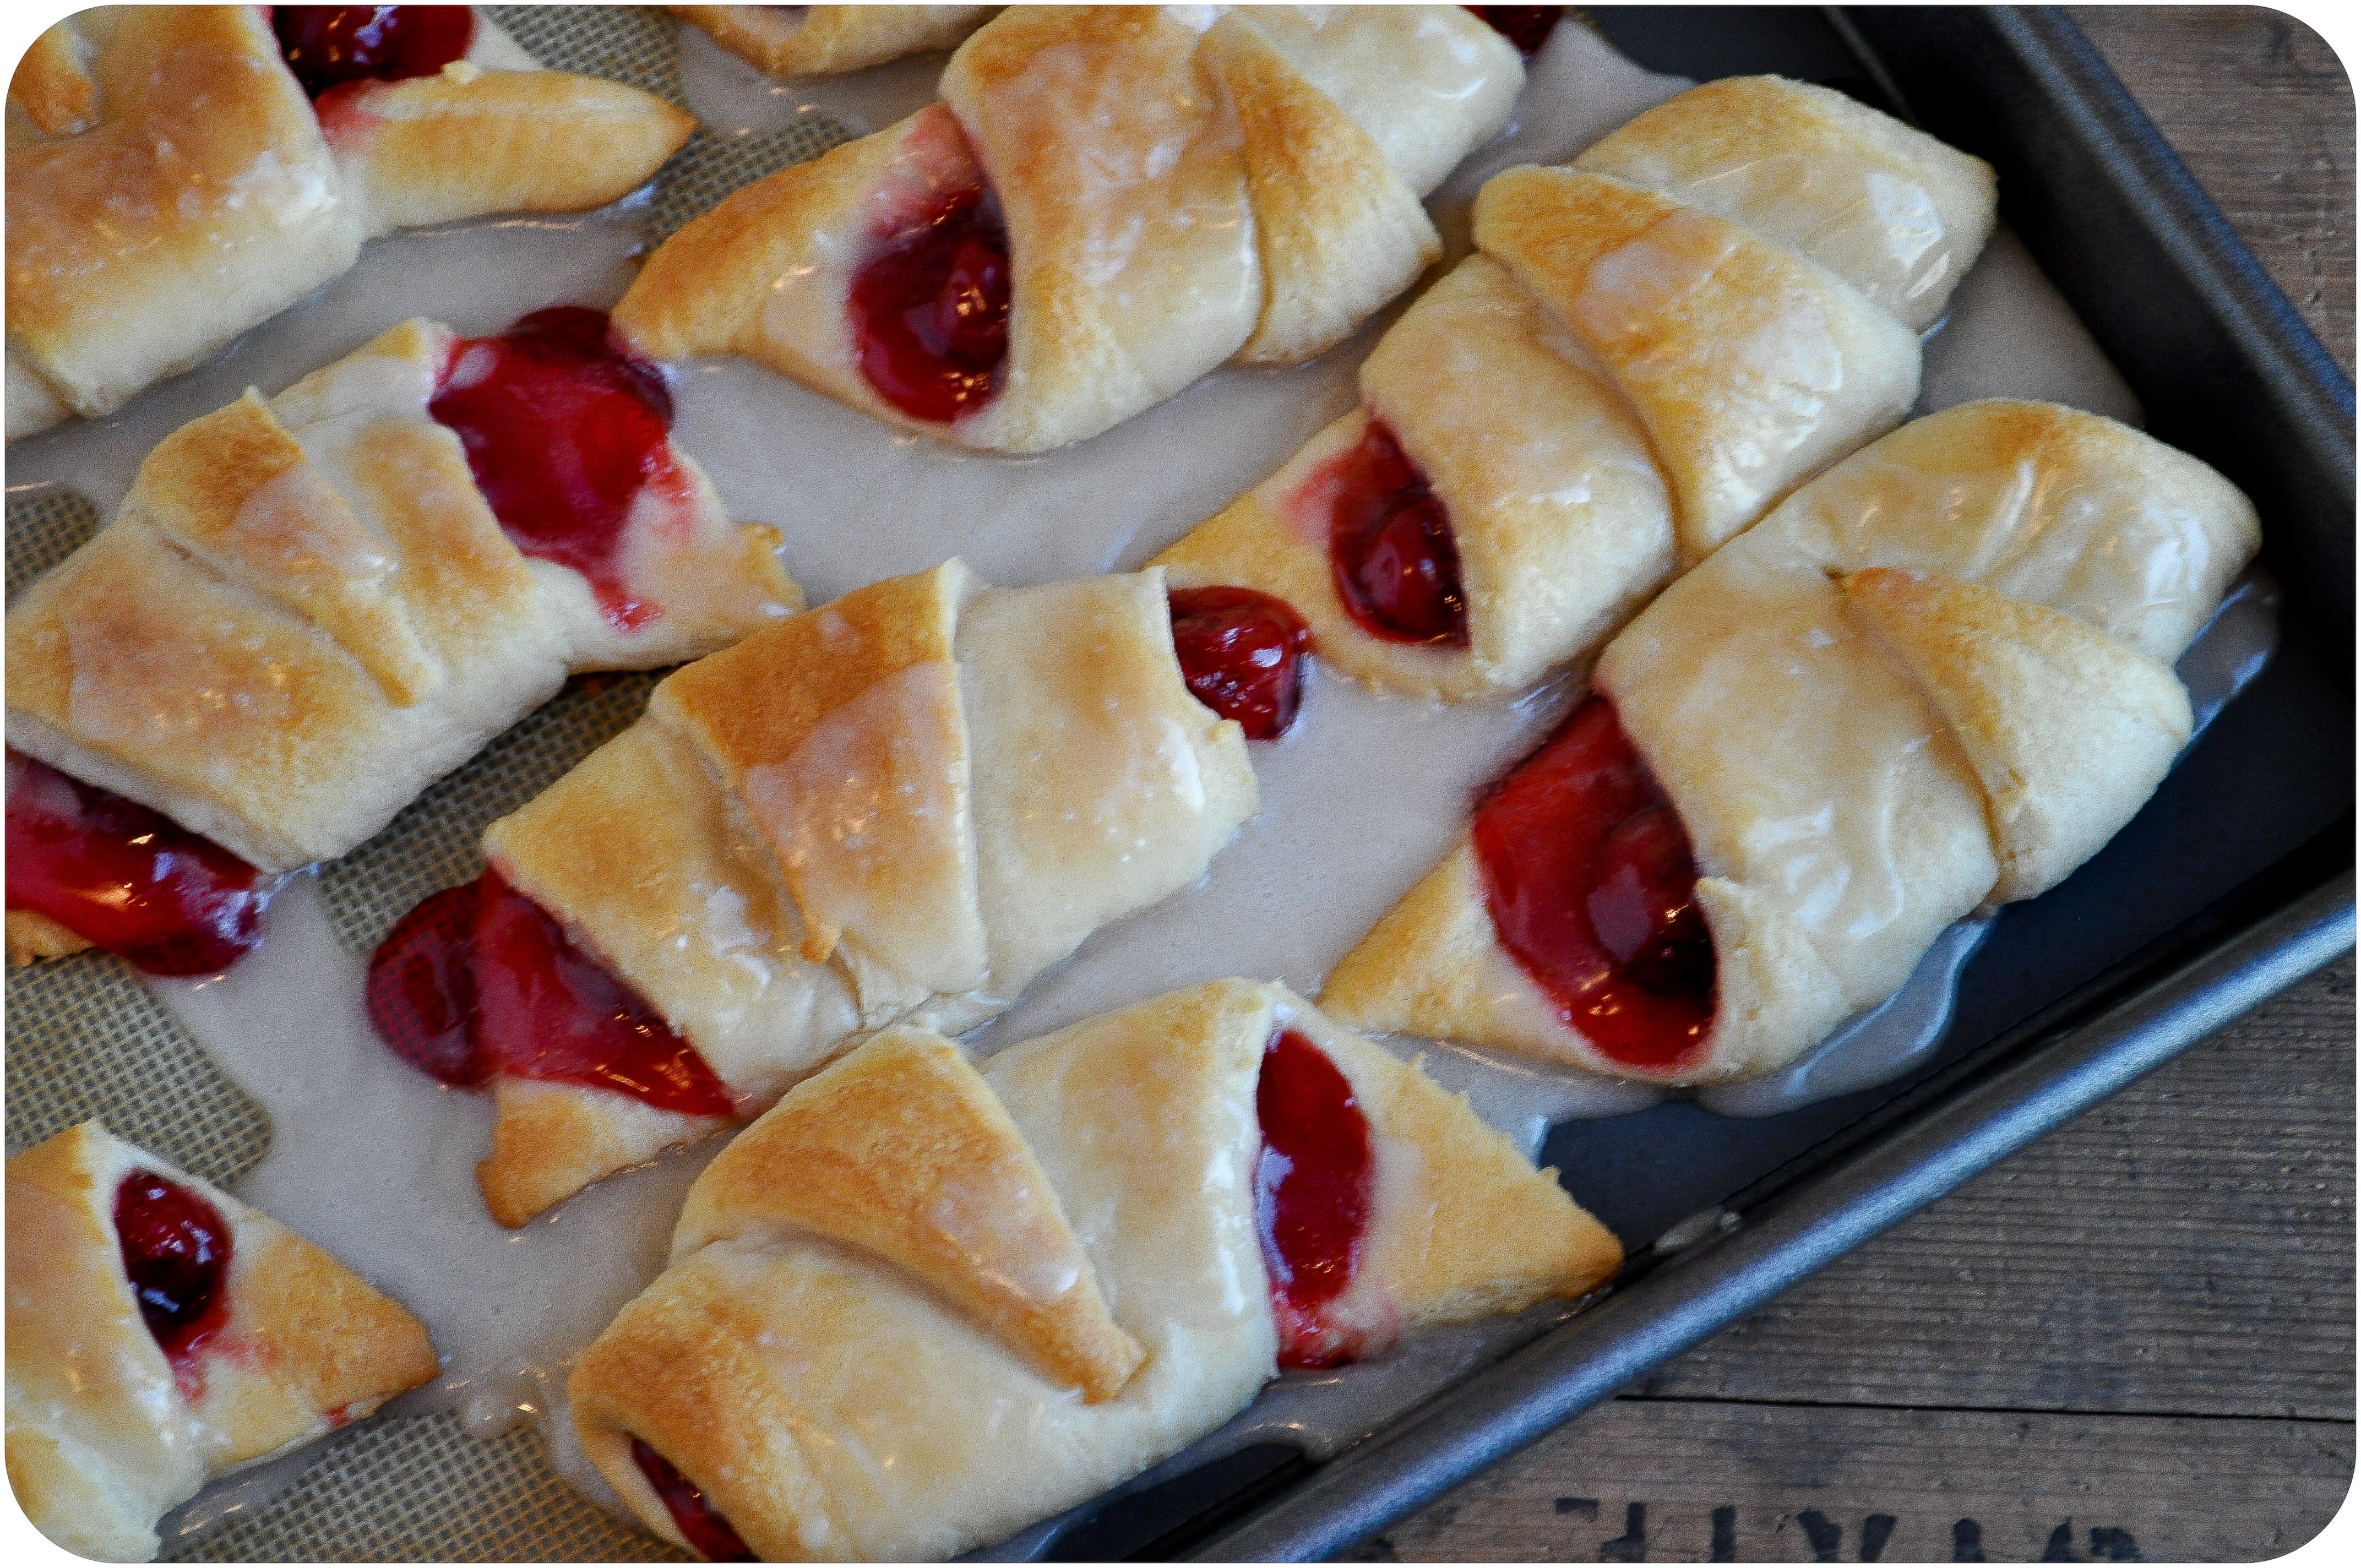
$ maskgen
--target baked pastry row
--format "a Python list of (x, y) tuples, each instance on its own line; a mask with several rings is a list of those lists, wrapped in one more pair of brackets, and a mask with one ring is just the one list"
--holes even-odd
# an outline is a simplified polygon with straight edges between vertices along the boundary
[(1476, 254), (1421, 296), (1360, 367), (1361, 406), (1320, 433), (1284, 467), (1157, 557), (1180, 586), (1238, 585), (1279, 596), (1309, 622), (1320, 657), (1368, 685), (1446, 700), (1497, 699), (1585, 659), (1666, 583), (1752, 523), (1799, 481), (1902, 421), (1919, 393), (1919, 342), (1992, 231), (1994, 180), (1988, 166), (1833, 91), (1774, 76), (1708, 82), (1645, 112), (1563, 168), (1513, 168), (1487, 181), (1475, 206)]
[(1467, 840), (1411, 892), (1330, 975), (1323, 1004), (1355, 1025), (1481, 1044), (1627, 1078), (1705, 1084), (1774, 1071), (1899, 987), (1942, 928), (1970, 914), (2051, 888), (2105, 844), (2151, 795), (2191, 735), (2190, 702), (2171, 667), (2259, 545), (2258, 521), (2247, 499), (2204, 464), (2108, 419), (2056, 405), (1996, 400), (1966, 404), (1913, 422), (1826, 472), (1664, 593), (1605, 649), (1588, 697), (1552, 739), (1478, 802)]
[(665, 7), (763, 71), (779, 76), (829, 75), (855, 71), (916, 53), (953, 48), (999, 9), (989, 5), (827, 5), (804, 6), (675, 5)]
[[(64, 774), (37, 805), (13, 786), (31, 764), (12, 757), (9, 944), (19, 961), (104, 943), (171, 972), (211, 972), (243, 948), (174, 949), (172, 932), (218, 914), (207, 899), (353, 849), (420, 793), (581, 671), (659, 667), (714, 651), (801, 608), (801, 594), (779, 563), (774, 529), (730, 524), (709, 481), (669, 437), (670, 397), (653, 368), (613, 352), (599, 313), (563, 306), (527, 317), (508, 334), (467, 340), (432, 322), (409, 322), (267, 400), (255, 394), (181, 428), (146, 458), (116, 518), (10, 606), (5, 630), (9, 749)], [(215, 882), (195, 890), (170, 865), (112, 870), (159, 891), (154, 931), (130, 930), (104, 861), (152, 828), (181, 847), (193, 835), (223, 861)], [(20, 825), (43, 839), (47, 870), (16, 850)]]
[[(715, 1557), (947, 1557), (1081, 1500), (1174, 1451), (1235, 1413), (1280, 1366), (1326, 1366), (1384, 1351), (1404, 1332), (1585, 1295), (1614, 1273), (1621, 1249), (1556, 1183), (1420, 1071), (1332, 1025), (1279, 986), (1229, 980), (1159, 998), (1006, 1050), (979, 1069), (947, 1038), (906, 1025), (887, 1029), (790, 1093), (708, 1167), (687, 1194), (666, 1270), (584, 1354), (571, 1384), (584, 1448), (653, 1530)], [(9, 1481), (35, 1524), (60, 1546), (111, 1561), (152, 1557), (160, 1517), (215, 1476), (310, 1442), (437, 1375), (422, 1326), (324, 1254), (215, 1188), (110, 1136), (93, 1122), (8, 1160), (6, 1455)]]
[[(1190, 885), (1257, 805), (1241, 728), (1205, 708), (1185, 685), (1159, 573), (994, 590), (956, 563), (856, 590), (674, 674), (657, 687), (644, 718), (483, 836), (489, 870), (483, 883), (431, 898), (391, 934), (372, 964), (372, 1012), (390, 1042), (452, 1080), (489, 1085), (499, 1106), (491, 1155), (478, 1169), (494, 1216), (514, 1225), (610, 1172), (759, 1113), (863, 1030), (906, 1022), (956, 1034), (992, 1017), (1099, 927)], [(571, 1025), (506, 1002), (516, 974), (558, 951), (608, 977), (648, 1016), (645, 1030), (573, 1053), (545, 1047)], [(505, 932), (517, 922), (544, 933), (527, 950)], [(609, 1012), (604, 992), (582, 1004), (585, 1018)], [(670, 1066), (626, 1070), (655, 1049)]]

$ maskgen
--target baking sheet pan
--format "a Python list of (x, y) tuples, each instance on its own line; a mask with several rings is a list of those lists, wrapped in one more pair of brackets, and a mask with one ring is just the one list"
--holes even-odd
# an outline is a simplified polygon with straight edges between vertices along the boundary
[[(1317, 1469), (1283, 1456), (1182, 1522), (1154, 1519), (1150, 1552), (1228, 1562), (1327, 1556), (1425, 1504), (2127, 1083), (2353, 945), (2353, 388), (2071, 21), (2056, 9), (1594, 7), (1584, 15), (1642, 66), (1697, 77), (1773, 70), (1850, 90), (1995, 163), (2004, 213), (2140, 397), (2151, 432), (2213, 462), (2255, 498), (2265, 522), (2264, 561), (2290, 589), (2281, 652), (2107, 850), (2051, 894), (2004, 912), (1960, 979), (1959, 1005), (1936, 1064), (1916, 1080), (1759, 1122), (1731, 1122), (1681, 1104), (1555, 1130), (1544, 1156), (1636, 1254), (1615, 1294), (1593, 1310)], [(1108, 1520), (1091, 1532), (1093, 1550), (1121, 1549)]]
[[(1598, 8), (1586, 15), (1641, 65), (1697, 78), (1768, 70), (1829, 83), (1915, 117), (2002, 168), (2004, 212), (2131, 381), (2157, 433), (2211, 460), (2254, 495), (2266, 520), (2266, 562), (2290, 593), (2282, 650), (2114, 845), (2059, 890), (2006, 913), (1965, 972), (1944, 1047), (1916, 1080), (1758, 1121), (1728, 1120), (1684, 1103), (1556, 1129), (1545, 1152), (1576, 1197), (1618, 1230), (1635, 1257), (1613, 1296), (1320, 1465), (1284, 1443), (1258, 1442), (1201, 1464), (1172, 1464), (991, 1555), (1293, 1558), (1338, 1551), (1545, 1431), (2091, 1102), (2351, 943), (2352, 789), (2352, 390), (2069, 22), (2055, 14), (1903, 9)], [(536, 1530), (533, 1502), (557, 1482), (542, 1467), (500, 1458), (449, 1481), (493, 1516), (465, 1544), (321, 1528), (315, 1550), (362, 1555), (613, 1556), (654, 1545), (620, 1529)], [(304, 1482), (300, 1505), (347, 1516), (369, 1509), (368, 1485), (340, 1481), (337, 1465), (374, 1438), (364, 1432)], [(448, 1449), (421, 1439), (414, 1458), (431, 1469)]]

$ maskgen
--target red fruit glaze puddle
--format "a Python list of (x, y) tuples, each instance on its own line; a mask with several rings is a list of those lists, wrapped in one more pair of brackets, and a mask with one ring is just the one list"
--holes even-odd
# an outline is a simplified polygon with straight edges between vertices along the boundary
[(652, 1487), (656, 1491), (686, 1541), (707, 1560), (714, 1562), (752, 1562), (757, 1560), (724, 1516), (712, 1507), (701, 1490), (669, 1462), (642, 1441), (634, 1436), (631, 1446), (633, 1459)]
[(35, 912), (150, 973), (179, 976), (212, 974), (225, 969), (258, 945), (272, 879), (230, 852), (142, 806), (71, 777), (16, 751), (6, 751), (6, 907)]
[(1007, 238), (995, 198), (981, 185), (948, 192), (908, 224), (878, 237), (875, 248), (851, 279), (847, 305), (862, 372), (881, 398), (914, 420), (946, 424), (986, 402), (996, 391), (1006, 354), (1011, 281)]
[(123, 1264), (144, 1321), (178, 1374), (207, 1339), (226, 1323), (229, 1314), (226, 1281), (232, 1253), (231, 1228), (214, 1206), (192, 1190), (150, 1171), (136, 1168), (117, 1188), (114, 1216)]
[(1446, 509), (1386, 425), (1371, 417), (1360, 444), (1324, 465), (1306, 490), (1328, 510), (1328, 539), (1335, 583), (1350, 614), (1368, 633), (1388, 641), (1466, 646), (1467, 638), (1458, 558)]
[(1464, 7), (1509, 40), (1528, 61), (1540, 50), (1565, 11), (1561, 6), (1468, 5)]
[(1715, 1013), (1715, 955), (1711, 933), (1694, 898), (1697, 874), (1689, 840), (1674, 806), (1625, 735), (1611, 702), (1596, 695), (1583, 701), (1543, 746), (1499, 784), (1477, 809), (1472, 834), (1493, 920), (1504, 946), (1557, 1006), (1561, 1018), (1617, 1063), (1657, 1070), (1677, 1068), (1699, 1048)]
[(728, 1091), (698, 1055), (638, 993), (569, 940), (550, 916), (489, 870), (478, 882), (431, 895), (399, 921), (371, 959), (365, 995), (376, 1032), (399, 1056), (444, 1083), (473, 1089), (500, 1075), (578, 1084), (622, 1093), (663, 1110), (696, 1116), (729, 1117), (734, 1107)]
[(1269, 740), (1285, 734), (1299, 709), (1311, 645), (1310, 630), (1287, 602), (1255, 590), (1232, 587), (1172, 589), (1168, 595), (1177, 656), (1190, 691), (1202, 703), (1224, 718), (1239, 721), (1248, 740)]
[(457, 341), (427, 411), (459, 436), (477, 482), (506, 534), (525, 554), (569, 567), (588, 581), (605, 618), (623, 630), (634, 630), (655, 620), (662, 609), (631, 597), (621, 579), (620, 555), (625, 530), (644, 493), (675, 509), (689, 500), (690, 480), (671, 452), (672, 400), (659, 369), (613, 345), (604, 312), (562, 305), (527, 314), (504, 334)]
[(1275, 1032), (1267, 1047), (1256, 1096), (1264, 1145), (1256, 1171), (1257, 1211), (1279, 1329), (1279, 1365), (1302, 1368), (1330, 1367), (1354, 1359), (1362, 1348), (1359, 1332), (1323, 1321), (1323, 1310), (1348, 1289), (1358, 1268), (1365, 1232), (1373, 1209), (1374, 1162), (1369, 1126), (1343, 1074), (1316, 1046), (1298, 1032)]
[(470, 6), (441, 5), (278, 6), (272, 7), (271, 23), (283, 57), (310, 98), (316, 100), (335, 87), (354, 82), (391, 81), (433, 75), (467, 54), (476, 27)]

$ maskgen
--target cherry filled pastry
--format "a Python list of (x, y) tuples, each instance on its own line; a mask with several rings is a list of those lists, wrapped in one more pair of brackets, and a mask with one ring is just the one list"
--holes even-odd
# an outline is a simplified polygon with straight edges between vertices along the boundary
[(478, 883), (434, 895), (399, 923), (371, 961), (370, 1017), (392, 1049), (447, 1083), (490, 1089), (498, 1110), (490, 1152), (478, 1174), (493, 1216), (514, 1226), (602, 1177), (759, 1113), (864, 1031), (900, 1022), (959, 1033), (994, 1015), (1100, 927), (1191, 885), (1257, 805), (1243, 729), (1191, 694), (1206, 672), (1184, 665), (1159, 575), (1151, 571), (995, 590), (958, 564), (867, 586), (674, 674), (657, 687), (642, 719), (482, 837), (489, 869)]
[(313, 1245), (214, 1187), (116, 1138), (91, 1121), (6, 1160), (6, 1471), (19, 1504), (49, 1540), (84, 1557), (146, 1562), (159, 1551), (158, 1520), (215, 1477), (298, 1448), (376, 1410), (389, 1397), (434, 1379), (439, 1367), (425, 1331), (412, 1316)]
[(2172, 667), (2260, 543), (2247, 499), (2204, 464), (2110, 420), (2051, 404), (1995, 400), (1963, 404), (1908, 424), (1826, 472), (1656, 598), (1601, 653), (1593, 689), (1549, 740), (1478, 800), (1467, 838), (1331, 972), (1322, 1005), (1351, 1025), (1487, 1046), (1622, 1077), (1678, 1085), (1726, 1081), (1775, 1071), (1899, 988), (1945, 927), (1981, 909), (2038, 895), (2102, 849), (2155, 791), (2192, 731), (2190, 701)]
[(566, 305), (533, 313), (504, 333), (469, 339), (423, 320), (404, 323), (268, 400), (254, 393), (169, 435), (143, 463), (116, 518), (11, 605), (7, 621), (7, 940), (18, 962), (102, 946), (156, 973), (211, 973), (253, 947), (276, 874), (348, 852), (418, 795), (581, 671), (659, 667), (714, 651), (801, 608), (800, 594), (779, 563), (775, 530), (730, 523), (712, 486), (670, 438), (671, 394), (655, 368), (615, 348), (601, 313)]
[(1290, 364), (1330, 349), (1416, 279), (1442, 252), (1422, 201), (1466, 154), (1503, 128), (1523, 77), (1516, 49), (1458, 6), (1237, 7), (1015, 7), (961, 44), (941, 78), (942, 101), (894, 126), (741, 189), (664, 243), (616, 310), (617, 324), (639, 351), (662, 360), (737, 353), (887, 422), (976, 449), (1033, 453), (1094, 435), (1171, 396), (1222, 363)]
[(1173, 992), (1014, 1047), (975, 1068), (949, 1039), (906, 1025), (885, 1030), (792, 1091), (710, 1164), (689, 1190), (665, 1270), (581, 1357), (568, 1390), (583, 1450), (650, 1530), (715, 1560), (937, 1560), (996, 1541), (1138, 1473), (1235, 1415), (1279, 1369), (1328, 1367), (1384, 1352), (1405, 1332), (1587, 1295), (1620, 1266), (1620, 1245), (1554, 1182), (1420, 1070), (1334, 1025), (1280, 986), (1232, 979)]
[(463, 6), (108, 6), (75, 14), (41, 34), (11, 80), (6, 157), (6, 435), (12, 440), (71, 417), (105, 416), (154, 381), (185, 369), (352, 267), (365, 240), (404, 228), (497, 214), (588, 211), (627, 195), (686, 142), (695, 121), (670, 104), (612, 81), (542, 69), (479, 12)]
[(1919, 333), (1937, 319), (1993, 226), (1993, 175), (1984, 164), (1830, 90), (1771, 76), (1714, 81), (1650, 109), (1562, 168), (1515, 167), (1488, 181), (1476, 203), (1476, 254), (1427, 290), (1381, 340), (1359, 370), (1361, 406), (1316, 436), (1277, 473), (1158, 556), (1180, 587), (1250, 587), (1283, 598), (1310, 626), (1317, 651), (1336, 669), (1373, 685), (1451, 700), (1497, 699), (1586, 657), (1675, 574), (1705, 558), (1815, 470), (1899, 423), (1919, 391)]

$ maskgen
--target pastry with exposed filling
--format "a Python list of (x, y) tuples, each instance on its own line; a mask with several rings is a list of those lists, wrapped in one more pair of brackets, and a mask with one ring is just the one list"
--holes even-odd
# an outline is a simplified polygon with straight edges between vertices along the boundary
[(1485, 793), (1463, 843), (1386, 916), (1329, 976), (1322, 1005), (1356, 1026), (1472, 1043), (1633, 1080), (1701, 1085), (1777, 1070), (1901, 986), (1942, 929), (1974, 912), (2044, 893), (2104, 846), (2154, 793), (2191, 733), (2191, 704), (2172, 667), (2259, 546), (2258, 521), (2248, 499), (2205, 464), (2111, 420), (2053, 404), (1989, 400), (1914, 421), (1820, 476), (1664, 593), (1605, 649), (1589, 696), (1543, 746)]
[(420, 1322), (321, 1249), (210, 1184), (118, 1139), (91, 1121), (6, 1159), (6, 1473), (17, 1501), (42, 1534), (69, 1552), (103, 1561), (146, 1562), (159, 1550), (159, 1519), (214, 1478), (297, 1449), (375, 1411), (387, 1398), (437, 1376), (437, 1358)]
[(1232, 979), (1179, 991), (1007, 1048), (977, 1069), (948, 1039), (911, 1027), (887, 1029), (795, 1090), (719, 1156), (690, 1189), (665, 1270), (578, 1361), (568, 1392), (583, 1450), (647, 1528), (712, 1560), (939, 1560), (998, 1541), (1142, 1471), (1236, 1414), (1281, 1367), (1324, 1367), (1382, 1353), (1403, 1333), (1583, 1296), (1605, 1283), (1622, 1261), (1618, 1241), (1455, 1095), (1276, 985)]
[(1178, 587), (1248, 588), (1281, 599), (1303, 619), (1321, 658), (1370, 685), (1453, 701), (1500, 698), (1586, 659), (1672, 577), (1711, 554), (1810, 474), (1901, 422), (1919, 390), (1918, 339), (1982, 247), (1993, 224), (1993, 175), (1985, 164), (1832, 91), (1773, 76), (1708, 82), (1649, 110), (1562, 168), (1512, 168), (1488, 181), (1476, 203), (1476, 254), (1427, 291), (1387, 334), (1360, 369), (1361, 405), (1320, 433), (1278, 472), (1158, 556)]

